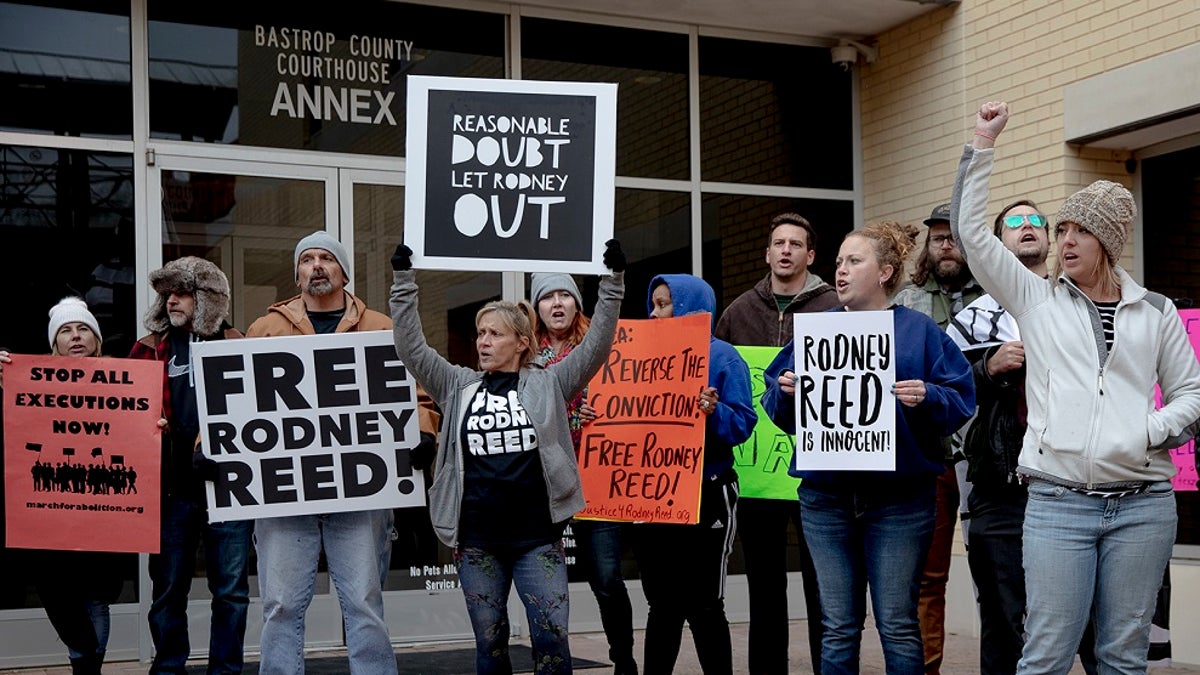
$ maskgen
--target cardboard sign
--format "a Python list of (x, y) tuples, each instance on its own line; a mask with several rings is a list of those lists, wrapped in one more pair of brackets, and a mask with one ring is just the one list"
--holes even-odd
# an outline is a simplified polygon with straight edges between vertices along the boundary
[(788, 500), (797, 501), (800, 479), (788, 475), (795, 448), (795, 437), (785, 433), (772, 423), (761, 406), (760, 398), (765, 391), (764, 371), (781, 349), (777, 347), (735, 346), (738, 352), (748, 364), (750, 370), (752, 399), (758, 419), (750, 438), (745, 442), (733, 448), (734, 466), (739, 478), (739, 492), (741, 497)]
[[(1178, 470), (1172, 481), (1175, 491), (1197, 491), (1197, 484), (1198, 478), (1195, 459), (1195, 438), (1179, 447), (1170, 450), (1171, 457)], [(1200, 309), (1180, 309), (1179, 313), (1183, 322), (1193, 349), (1200, 359)], [(1161, 405), (1161, 394), (1156, 386), (1156, 407)]]
[(604, 242), (612, 237), (615, 166), (616, 84), (606, 84), (408, 76), (405, 241), (412, 249), (415, 268), (603, 274)]
[(601, 520), (689, 524), (698, 524), (706, 415), (700, 411), (698, 395), (708, 382), (711, 314), (706, 313), (668, 319), (620, 320), (611, 354), (589, 385), (589, 402), (599, 417), (584, 428), (578, 456), (587, 507), (576, 517)]
[(891, 391), (895, 381), (894, 320), (891, 311), (858, 311), (831, 313), (798, 313), (794, 315), (795, 370), (799, 379), (795, 389), (797, 445), (794, 464), (798, 470), (857, 470), (894, 471), (896, 466), (895, 399)]
[(7, 546), (60, 550), (157, 553), (159, 549), (161, 438), (163, 367), (161, 362), (110, 358), (12, 355), (4, 370), (4, 473)]
[(414, 381), (395, 353), (390, 330), (322, 335), (211, 341), (192, 345), (203, 452), (222, 465), (218, 480), (206, 484), (211, 522), (414, 506), (424, 505), (423, 473), (412, 470), (408, 452), (420, 442)]

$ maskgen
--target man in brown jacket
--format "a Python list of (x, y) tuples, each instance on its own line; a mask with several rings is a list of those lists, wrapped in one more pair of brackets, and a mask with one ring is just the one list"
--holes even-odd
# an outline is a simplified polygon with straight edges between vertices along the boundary
[[(397, 673), (396, 664), (383, 614), (382, 582), (390, 557), (393, 514), (389, 509), (260, 519), (254, 524), (260, 591), (264, 606), (260, 674), (303, 672), (304, 615), (313, 595), (319, 555), (324, 547), (330, 575), (337, 590), (343, 616), (351, 673)], [(390, 330), (393, 322), (384, 314), (367, 308), (362, 300), (344, 290), (350, 279), (349, 257), (340, 242), (322, 230), (301, 239), (295, 249), (296, 282), (301, 294), (273, 305), (248, 328), (247, 337), (262, 337), (338, 333), (354, 331)], [(418, 413), (422, 441), (415, 453), (432, 454), (439, 417), (431, 398), (418, 386)]]
[[(792, 671), (788, 666), (787, 525), (789, 519), (794, 523), (799, 541), (800, 563), (807, 610), (809, 647), (815, 674), (820, 672), (822, 627), (816, 573), (803, 536), (799, 501), (743, 497), (738, 500), (738, 526), (745, 562), (750, 604), (749, 671), (752, 675), (782, 675)], [(807, 269), (815, 257), (817, 238), (815, 229), (805, 218), (795, 213), (782, 213), (772, 219), (766, 254), (769, 273), (763, 280), (734, 300), (720, 317), (713, 335), (736, 346), (783, 346), (793, 338), (793, 315), (798, 312), (821, 312), (838, 305), (836, 290)]]

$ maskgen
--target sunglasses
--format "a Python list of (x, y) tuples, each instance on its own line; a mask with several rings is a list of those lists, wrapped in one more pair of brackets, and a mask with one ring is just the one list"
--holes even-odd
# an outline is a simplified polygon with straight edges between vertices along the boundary
[(1003, 222), (1006, 227), (1014, 229), (1022, 227), (1027, 222), (1034, 227), (1041, 228), (1046, 227), (1047, 221), (1045, 216), (1038, 214), (1032, 214), (1028, 215), (1008, 215), (1003, 218)]

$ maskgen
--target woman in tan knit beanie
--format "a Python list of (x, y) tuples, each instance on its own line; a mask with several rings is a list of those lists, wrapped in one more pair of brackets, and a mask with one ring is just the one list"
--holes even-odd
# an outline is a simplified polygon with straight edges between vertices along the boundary
[[(1025, 347), (1027, 422), (1017, 472), (1029, 488), (1022, 539), (1027, 593), (1026, 640), (1016, 673), (1067, 673), (1090, 614), (1094, 620), (1096, 657), (1101, 672), (1144, 672), (1157, 591), (1173, 547), (1177, 517), (1171, 479), (1176, 471), (1168, 451), (1194, 435), (1200, 413), (1200, 368), (1176, 309), (1169, 300), (1138, 285), (1118, 264), (1136, 210), (1131, 193), (1116, 183), (1099, 180), (1067, 198), (1058, 214), (1055, 231), (1058, 248), (1057, 272), (1047, 280), (1026, 269), (988, 230), (986, 212), (994, 143), (1008, 121), (1008, 105), (989, 101), (976, 114), (974, 135), (960, 162), (952, 224), (975, 277), (1017, 321)], [(1164, 405), (1155, 410), (1154, 389), (1161, 388)]]

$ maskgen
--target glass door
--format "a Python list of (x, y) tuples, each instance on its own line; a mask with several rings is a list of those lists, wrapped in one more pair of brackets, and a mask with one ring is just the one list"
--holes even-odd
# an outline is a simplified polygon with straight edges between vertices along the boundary
[[(202, 257), (221, 267), (231, 284), (231, 315), (234, 326), (243, 331), (273, 303), (297, 295), (294, 264), (294, 246), (299, 239), (319, 229), (338, 236), (338, 185), (334, 168), (165, 155), (160, 153), (148, 179), (149, 228), (149, 270), (158, 269), (164, 262), (188, 255)], [(306, 644), (311, 647), (336, 647), (344, 645), (341, 615), (323, 560), (319, 569), (314, 597), (307, 616)], [(199, 552), (188, 608), (189, 634), (195, 658), (208, 646), (210, 596), (203, 578), (206, 574), (203, 552)], [(259, 600), (256, 558), (252, 549), (250, 567), (250, 603), (245, 644), (247, 652), (258, 651), (263, 609)], [(153, 651), (143, 620), (142, 656), (147, 659)], [(143, 615), (151, 596), (148, 576), (143, 575)]]
[[(434, 535), (427, 508), (396, 509), (390, 570), (385, 585), (385, 614), (394, 643), (447, 639), (469, 639), (472, 634), (450, 552)], [(403, 173), (344, 169), (339, 174), (342, 240), (354, 252), (354, 291), (369, 307), (388, 313), (388, 294), (392, 279), (390, 257), (403, 236), (404, 204)], [(501, 273), (419, 271), (420, 311), (426, 336), (432, 346), (453, 363), (472, 366), (474, 359), (474, 314), (480, 306), (501, 296)], [(426, 486), (433, 477), (426, 471)]]

